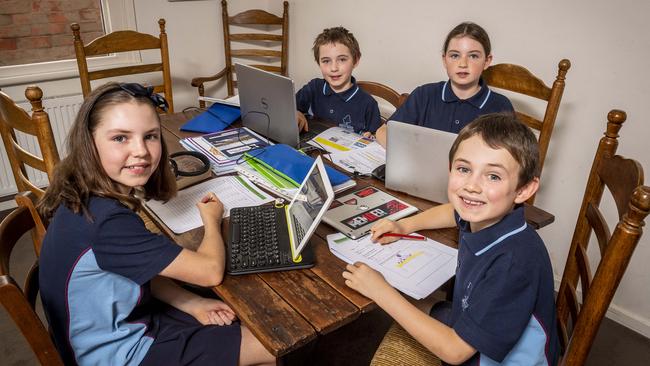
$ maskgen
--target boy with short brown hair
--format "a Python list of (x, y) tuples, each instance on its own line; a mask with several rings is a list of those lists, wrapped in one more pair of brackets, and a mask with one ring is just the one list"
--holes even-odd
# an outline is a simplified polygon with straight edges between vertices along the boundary
[(352, 73), (360, 61), (361, 53), (358, 43), (353, 34), (343, 27), (334, 27), (325, 30), (315, 38), (313, 48), (314, 56), (324, 78), (313, 79), (296, 93), (297, 117), (300, 129), (308, 130), (308, 124), (304, 114), (309, 113), (315, 117), (331, 121), (342, 127), (358, 133), (374, 133), (381, 123), (378, 105), (374, 98), (359, 88)]
[(389, 232), (407, 234), (420, 230), (459, 226), (459, 248), (453, 302), (436, 304), (427, 315), (403, 297), (385, 281), (381, 275), (363, 263), (349, 265), (343, 275), (347, 285), (372, 299), (390, 315), (419, 342), (446, 363), (468, 365), (516, 364), (521, 365), (554, 365), (557, 361), (558, 347), (555, 323), (554, 284), (551, 263), (543, 241), (525, 221), (523, 203), (537, 191), (539, 183), (539, 152), (535, 135), (511, 114), (488, 114), (478, 118), (461, 130), (449, 153), (448, 204), (439, 205), (419, 214), (396, 222), (381, 220), (372, 229), (372, 240), (385, 244), (396, 239), (381, 236)]

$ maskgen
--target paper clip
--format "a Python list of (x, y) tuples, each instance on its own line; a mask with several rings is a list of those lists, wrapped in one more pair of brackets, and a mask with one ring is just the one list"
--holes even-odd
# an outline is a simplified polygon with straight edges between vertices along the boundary
[(274, 203), (274, 207), (277, 208), (282, 208), (284, 206), (284, 202), (285, 202), (283, 198), (276, 198)]

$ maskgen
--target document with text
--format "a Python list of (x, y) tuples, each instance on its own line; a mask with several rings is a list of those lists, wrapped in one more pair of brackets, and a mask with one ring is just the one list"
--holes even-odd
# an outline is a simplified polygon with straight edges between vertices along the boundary
[(179, 234), (193, 229), (203, 225), (196, 205), (207, 192), (214, 192), (224, 205), (224, 217), (228, 217), (230, 210), (235, 207), (257, 206), (272, 201), (272, 197), (259, 189), (247, 178), (240, 176), (226, 176), (214, 178), (178, 192), (177, 196), (166, 202), (150, 200), (145, 203), (161, 221), (175, 233)]
[(333, 254), (348, 263), (362, 262), (381, 273), (388, 283), (405, 294), (416, 299), (421, 299), (427, 297), (447, 281), (454, 276), (457, 264), (457, 250), (448, 246), (428, 238), (424, 241), (418, 241), (402, 239), (387, 245), (373, 243), (368, 235), (356, 240), (349, 238), (341, 233), (327, 235), (328, 246)]

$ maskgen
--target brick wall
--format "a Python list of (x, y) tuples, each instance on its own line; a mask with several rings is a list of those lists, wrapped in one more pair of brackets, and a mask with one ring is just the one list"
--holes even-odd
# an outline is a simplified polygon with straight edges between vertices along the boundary
[(100, 0), (0, 0), (0, 66), (16, 65), (67, 59), (74, 59), (73, 39), (70, 24), (76, 22), (80, 24), (84, 43), (104, 34)]

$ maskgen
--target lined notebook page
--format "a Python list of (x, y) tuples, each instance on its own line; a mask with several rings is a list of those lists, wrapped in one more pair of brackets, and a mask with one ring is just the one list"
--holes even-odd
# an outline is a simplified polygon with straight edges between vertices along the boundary
[(212, 179), (180, 191), (176, 197), (166, 202), (150, 200), (145, 203), (158, 218), (174, 233), (178, 234), (203, 226), (196, 203), (208, 192), (214, 192), (224, 205), (224, 217), (229, 217), (230, 209), (235, 207), (256, 206), (272, 201), (273, 198), (259, 189), (247, 178), (239, 176), (225, 176)]

